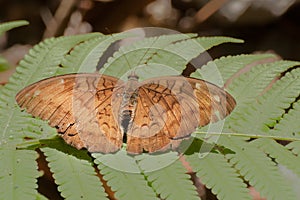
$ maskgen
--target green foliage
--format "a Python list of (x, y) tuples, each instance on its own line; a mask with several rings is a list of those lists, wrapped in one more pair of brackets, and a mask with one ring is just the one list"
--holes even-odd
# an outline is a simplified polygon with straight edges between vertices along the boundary
[(7, 70), (9, 67), (10, 66), (7, 60), (1, 56), (0, 57), (0, 72)]
[[(263, 60), (274, 57), (270, 54), (252, 55), (242, 55), (222, 57), (209, 62), (196, 71), (191, 76), (204, 79), (227, 88), (237, 101), (237, 105), (232, 114), (223, 121), (210, 125), (216, 127), (224, 123), (223, 131), (226, 133), (202, 134), (208, 127), (199, 128), (192, 136), (199, 139), (191, 145), (188, 152), (179, 156), (173, 152), (156, 155), (141, 154), (137, 156), (127, 155), (124, 150), (106, 155), (95, 153), (90, 156), (85, 150), (77, 150), (56, 139), (52, 139), (56, 133), (47, 123), (32, 117), (18, 108), (14, 99), (18, 91), (29, 84), (48, 77), (60, 74), (97, 71), (99, 60), (113, 43), (123, 38), (134, 37), (134, 35), (124, 33), (109, 35), (91, 34), (47, 39), (34, 47), (23, 59), (8, 84), (0, 89), (0, 182), (1, 186), (0, 199), (46, 199), (37, 192), (36, 180), (39, 175), (36, 162), (37, 154), (29, 143), (36, 144), (41, 147), (62, 197), (69, 199), (108, 199), (103, 185), (107, 184), (114, 193), (114, 198), (123, 200), (130, 199), (199, 199), (196, 188), (187, 172), (190, 167), (205, 185), (220, 199), (251, 199), (247, 187), (252, 186), (263, 196), (269, 199), (298, 199), (292, 188), (278, 168), (279, 164), (288, 168), (300, 177), (299, 164), (300, 143), (299, 111), (300, 113), (299, 98), (300, 84), (298, 62), (286, 61), (271, 62), (266, 64), (257, 64)], [(167, 75), (180, 75), (190, 61), (211, 47), (227, 42), (242, 42), (239, 40), (226, 37), (210, 37), (200, 38), (195, 35), (174, 34), (147, 38), (122, 47), (109, 57), (99, 72), (121, 78), (126, 77), (126, 73), (134, 68), (141, 80), (156, 76)], [(198, 153), (200, 146), (206, 144), (214, 153)], [(275, 139), (285, 139), (293, 142), (285, 146), (277, 143)], [(105, 182), (96, 175), (96, 165)], [(251, 70), (244, 70), (246, 65)]]
[(202, 159), (199, 159), (200, 153), (199, 155), (195, 154), (188, 156), (187, 157), (188, 162), (190, 163), (193, 169), (197, 172), (197, 176), (201, 177), (201, 181), (206, 185), (206, 187), (210, 188), (214, 194), (216, 194), (219, 199), (229, 200), (234, 199), (251, 199), (245, 183), (239, 177), (239, 175), (236, 170), (232, 166), (232, 165), (228, 163), (226, 158), (222, 155), (214, 153), (210, 153)]
[[(132, 157), (126, 155), (126, 152), (120, 151), (114, 155), (106, 155), (98, 154), (94, 153), (93, 155), (96, 159), (95, 158), (95, 163), (97, 164), (100, 171), (107, 183), (115, 193), (115, 197), (118, 199), (130, 200), (131, 199), (140, 199), (151, 200), (156, 199), (156, 193), (149, 187), (147, 182), (143, 174), (139, 173), (133, 173), (139, 171), (138, 166), (135, 161)], [(125, 171), (117, 170), (119, 169), (123, 169)], [(109, 166), (106, 165), (109, 164)], [(119, 168), (113, 168), (118, 167)]]
[(38, 155), (35, 151), (23, 150), (15, 151), (17, 150), (4, 149), (0, 149), (0, 185), (1, 183), (0, 192), (0, 199), (31, 199), (37, 195), (37, 191), (36, 190), (37, 186), (36, 179), (39, 175), (37, 168), (37, 164), (35, 161)]
[(17, 20), (19, 21), (15, 21), (3, 23), (0, 24), (0, 35), (4, 34), (3, 33), (8, 31), (14, 28), (16, 28), (22, 26), (30, 24), (27, 21), (23, 20)]
[[(18, 20), (20, 21), (16, 21), (3, 23), (0, 24), (0, 36), (5, 32), (17, 27), (23, 26), (28, 24), (28, 22), (23, 20)], [(9, 68), (9, 64), (5, 58), (3, 58), (0, 54), (0, 72), (3, 71), (7, 70)]]
[[(162, 199), (174, 200), (179, 199), (185, 199), (194, 200), (199, 199), (198, 195), (188, 174), (184, 173), (186, 170), (182, 164), (178, 159), (176, 154), (169, 153), (161, 157), (145, 155), (138, 159), (138, 163), (141, 169), (144, 173), (147, 178), (147, 180), (151, 185), (155, 191), (159, 194)], [(169, 160), (171, 159), (173, 162), (168, 165), (162, 165), (162, 160), (165, 161), (166, 159)], [(167, 155), (170, 158), (166, 158)], [(155, 163), (157, 165), (154, 168)], [(173, 189), (176, 188), (176, 190)]]
[[(77, 199), (93, 199), (96, 195), (97, 199), (107, 199), (104, 190), (101, 186), (101, 182), (99, 180), (95, 175), (96, 175), (91, 162), (76, 157), (72, 155), (69, 155), (64, 152), (51, 148), (43, 148), (41, 149), (46, 157), (46, 159), (49, 163), (49, 166), (55, 180), (55, 182), (58, 186), (58, 191), (60, 191), (63, 197), (70, 200)], [(86, 184), (86, 183), (88, 183), (88, 188)]]

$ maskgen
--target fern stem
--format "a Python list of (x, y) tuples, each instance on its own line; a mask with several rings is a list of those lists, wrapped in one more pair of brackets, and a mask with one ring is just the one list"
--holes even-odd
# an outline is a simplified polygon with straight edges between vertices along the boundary
[[(201, 131), (197, 131), (193, 133), (192, 136), (201, 139), (209, 139), (211, 135), (212, 136), (226, 136), (230, 137), (232, 136), (241, 137), (258, 138), (268, 138), (276, 140), (291, 141), (300, 141), (300, 138), (292, 137), (283, 137), (271, 135), (254, 134), (236, 133), (232, 133), (220, 132), (222, 133), (216, 132), (209, 132)], [(205, 135), (204, 137), (202, 136)]]

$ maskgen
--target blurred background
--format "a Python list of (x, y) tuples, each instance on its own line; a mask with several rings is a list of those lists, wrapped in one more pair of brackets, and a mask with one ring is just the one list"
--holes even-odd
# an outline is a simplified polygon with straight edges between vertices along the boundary
[[(30, 22), (29, 26), (13, 29), (0, 38), (0, 52), (9, 61), (9, 65), (15, 66), (32, 45), (36, 44), (42, 40), (49, 37), (82, 33), (94, 32), (98, 31), (107, 34), (123, 31), (137, 27), (163, 27), (183, 32), (195, 32), (202, 36), (213, 36), (220, 35), (229, 36), (245, 40), (245, 44), (225, 44), (208, 52), (215, 58), (224, 55), (271, 51), (285, 59), (300, 60), (300, 12), (300, 0), (25, 0), (0, 0), (0, 18), (1, 22), (24, 19)], [(4, 81), (11, 71), (4, 75), (0, 76), (0, 82)]]

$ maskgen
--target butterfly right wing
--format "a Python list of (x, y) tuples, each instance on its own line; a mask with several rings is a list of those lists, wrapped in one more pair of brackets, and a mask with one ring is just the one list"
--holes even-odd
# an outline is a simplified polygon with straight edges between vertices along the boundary
[(111, 97), (114, 90), (119, 90), (116, 86), (118, 79), (108, 76), (97, 74), (69, 74), (42, 80), (25, 88), (16, 95), (16, 100), (20, 107), (26, 109), (26, 111), (36, 117), (49, 121), (49, 125), (56, 128), (65, 141), (78, 149), (87, 148), (89, 152), (100, 152), (105, 153), (114, 152), (120, 149), (122, 144), (122, 134), (119, 126), (112, 112), (112, 106)]

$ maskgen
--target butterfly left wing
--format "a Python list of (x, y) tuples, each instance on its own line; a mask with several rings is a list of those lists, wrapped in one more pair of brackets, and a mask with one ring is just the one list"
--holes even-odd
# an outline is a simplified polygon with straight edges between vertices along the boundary
[(169, 148), (176, 148), (180, 143), (182, 139), (186, 138), (199, 126), (204, 126), (211, 122), (215, 122), (222, 119), (230, 113), (235, 106), (235, 101), (232, 96), (222, 89), (210, 83), (198, 79), (179, 77), (160, 77), (142, 82), (139, 90), (135, 114), (131, 128), (127, 133), (127, 151), (134, 153), (139, 153), (143, 151), (153, 152), (165, 150)]
[(26, 111), (36, 117), (49, 121), (49, 125), (56, 128), (65, 141), (78, 149), (85, 147), (91, 152), (102, 152), (104, 153), (117, 151), (122, 146), (122, 134), (112, 112), (111, 97), (114, 89), (119, 90), (115, 87), (118, 81), (116, 78), (98, 74), (69, 74), (42, 80), (25, 88), (17, 94), (16, 99), (21, 108), (26, 108)]

